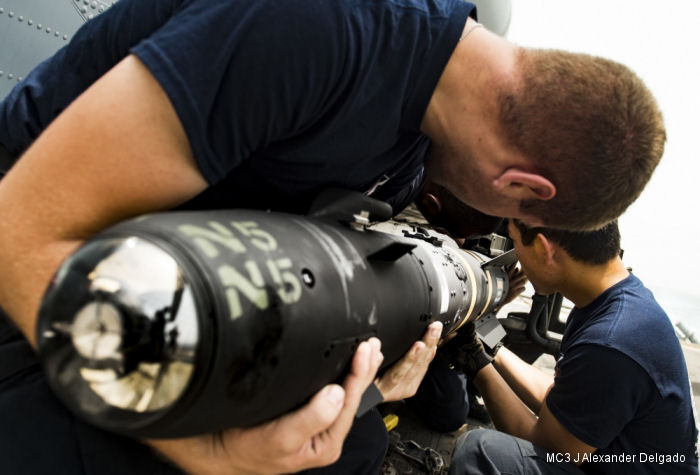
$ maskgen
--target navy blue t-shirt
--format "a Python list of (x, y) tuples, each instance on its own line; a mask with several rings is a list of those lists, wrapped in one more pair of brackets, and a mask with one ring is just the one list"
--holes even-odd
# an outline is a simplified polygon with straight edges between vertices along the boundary
[(574, 308), (569, 315), (555, 372), (555, 384), (545, 400), (553, 415), (577, 438), (598, 449), (582, 468), (589, 473), (628, 473), (633, 474), (698, 473), (697, 442), (698, 436), (687, 369), (681, 347), (668, 317), (639, 279), (631, 275), (609, 289), (584, 308)]
[(422, 180), (422, 163), (429, 141), (418, 129), (435, 86), (458, 41), (468, 15), (475, 15), (474, 6), (461, 0), (255, 0), (204, 0), (143, 2), (139, 0), (122, 0), (100, 17), (86, 24), (68, 47), (38, 69), (0, 105), (0, 142), (18, 156), (52, 119), (86, 87), (130, 51), (141, 59), (166, 91), (184, 127), (201, 172), (212, 187), (199, 207), (257, 207), (301, 211), (321, 188), (333, 186), (367, 192), (381, 182), (374, 196), (389, 201), (398, 212), (417, 192)]

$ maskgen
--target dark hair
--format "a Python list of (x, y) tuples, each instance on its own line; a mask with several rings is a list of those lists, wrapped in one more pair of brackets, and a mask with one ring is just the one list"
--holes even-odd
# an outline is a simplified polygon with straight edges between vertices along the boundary
[(531, 245), (538, 234), (543, 234), (546, 238), (562, 247), (573, 259), (586, 264), (595, 265), (603, 264), (620, 255), (621, 250), (620, 245), (621, 239), (618, 224), (616, 220), (595, 231), (569, 231), (540, 227), (529, 227), (519, 220), (513, 219), (513, 223), (520, 233), (522, 243), (527, 246)]
[(666, 135), (662, 115), (654, 98), (641, 79), (625, 66), (603, 58), (555, 50), (523, 49), (518, 54), (517, 62), (521, 77), (511, 90), (501, 92), (499, 108), (500, 124), (507, 143), (532, 161), (533, 171), (547, 177), (557, 188), (556, 196), (550, 200), (532, 200), (521, 202), (521, 211), (538, 217), (549, 227), (580, 230), (596, 229), (616, 218), (639, 196), (663, 154)]

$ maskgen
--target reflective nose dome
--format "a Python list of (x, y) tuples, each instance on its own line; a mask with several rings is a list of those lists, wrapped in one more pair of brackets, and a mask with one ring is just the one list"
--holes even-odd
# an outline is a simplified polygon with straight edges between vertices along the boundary
[(198, 318), (191, 286), (178, 262), (162, 249), (146, 240), (134, 236), (93, 241), (78, 250), (59, 270), (42, 306), (42, 327), (38, 329), (43, 361), (57, 392), (70, 395), (70, 400), (79, 402), (81, 410), (93, 414), (101, 414), (116, 409), (143, 414), (168, 408), (182, 395), (192, 377), (199, 340)]

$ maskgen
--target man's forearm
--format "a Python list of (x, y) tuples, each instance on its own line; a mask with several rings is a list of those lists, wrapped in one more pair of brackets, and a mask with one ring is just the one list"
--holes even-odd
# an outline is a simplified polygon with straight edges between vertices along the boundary
[(38, 193), (32, 187), (24, 186), (23, 176), (31, 176), (33, 172), (21, 166), (13, 170), (0, 183), (0, 305), (34, 347), (35, 337), (36, 317), (42, 296), (53, 274), (63, 259), (81, 244), (81, 240), (50, 236), (61, 232), (59, 223), (51, 223), (49, 228), (42, 229), (43, 224), (50, 223), (50, 218), (43, 216), (43, 212), (50, 212), (50, 207), (37, 200)]
[(553, 382), (552, 376), (525, 362), (506, 348), (502, 347), (496, 355), (493, 364), (496, 369), (510, 387), (521, 400), (535, 413), (539, 413), (541, 407), (547, 393)]
[(494, 424), (497, 429), (512, 435), (530, 440), (537, 421), (535, 414), (521, 401), (494, 367), (490, 364), (479, 371), (473, 381), (479, 390)]
[[(15, 245), (13, 249), (24, 257), (20, 259), (17, 255), (0, 252), (0, 261), (3, 268), (1, 273), (2, 285), (0, 285), (0, 302), (4, 310), (26, 337), (32, 346), (36, 346), (36, 317), (41, 298), (51, 277), (63, 258), (79, 245), (79, 241), (70, 242), (66, 241), (53, 243), (40, 248), (34, 247), (30, 249)], [(0, 234), (4, 230), (0, 227)]]

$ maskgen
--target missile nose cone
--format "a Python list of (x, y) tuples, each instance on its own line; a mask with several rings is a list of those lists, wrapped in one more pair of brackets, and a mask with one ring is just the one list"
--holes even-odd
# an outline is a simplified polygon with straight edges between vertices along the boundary
[(200, 344), (200, 327), (195, 297), (185, 272), (173, 255), (146, 239), (129, 236), (98, 239), (83, 246), (60, 267), (42, 303), (38, 339), (42, 363), (56, 392), (70, 401), (78, 401), (80, 412), (98, 416), (109, 425), (112, 417), (115, 424), (122, 424), (125, 413), (142, 414), (156, 413), (173, 405), (185, 392), (194, 372), (195, 361)]

